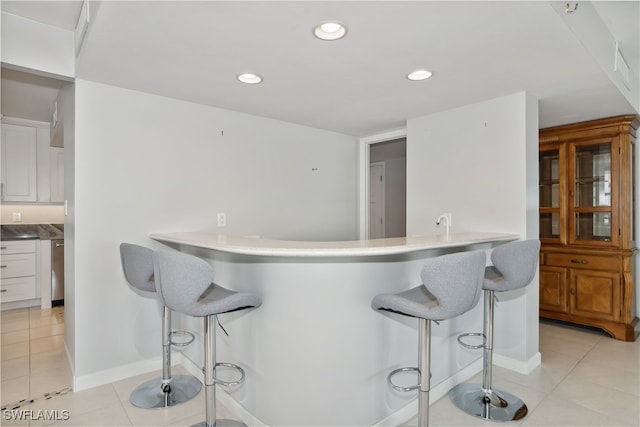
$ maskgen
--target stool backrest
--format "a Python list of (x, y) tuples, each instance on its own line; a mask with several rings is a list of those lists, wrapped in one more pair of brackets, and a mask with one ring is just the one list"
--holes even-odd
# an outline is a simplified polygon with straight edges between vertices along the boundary
[(153, 250), (145, 247), (128, 243), (121, 243), (120, 247), (121, 261), (126, 280), (137, 289), (148, 292), (156, 292), (156, 287), (154, 277)]
[(214, 272), (210, 264), (200, 258), (187, 254), (176, 252), (156, 251), (153, 256), (156, 284), (156, 290), (166, 306), (175, 311), (186, 314), (191, 314), (199, 299), (213, 282)]
[(525, 240), (521, 241), (512, 242), (496, 247), (491, 254), (491, 259), (498, 274), (496, 278), (496, 272), (488, 269), (484, 286), (485, 289), (497, 291), (505, 291), (517, 289), (527, 286), (532, 281), (537, 269), (540, 246), (539, 240)]
[(432, 295), (436, 297), (438, 302), (437, 313), (440, 318), (445, 319), (454, 317), (469, 311), (478, 303), (482, 288), (486, 258), (484, 251), (470, 251), (451, 254), (427, 259), (421, 273), (422, 283)]

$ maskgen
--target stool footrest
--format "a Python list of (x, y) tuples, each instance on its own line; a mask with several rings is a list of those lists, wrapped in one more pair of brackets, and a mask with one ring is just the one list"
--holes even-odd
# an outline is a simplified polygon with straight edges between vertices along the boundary
[(393, 383), (392, 378), (394, 375), (405, 372), (417, 372), (419, 375), (419, 369), (416, 367), (404, 367), (402, 368), (396, 369), (390, 372), (387, 377), (387, 380), (393, 389), (403, 392), (407, 392), (419, 389), (420, 385), (419, 383), (415, 385), (404, 387), (399, 386)]
[[(214, 384), (219, 384), (223, 386), (233, 386), (238, 385), (244, 382), (245, 377), (245, 373), (243, 369), (239, 366), (234, 364), (228, 363), (216, 363), (214, 368), (225, 367), (235, 369), (240, 374), (240, 378), (235, 381), (225, 381), (215, 378), (215, 368), (214, 370)], [(202, 368), (202, 372), (204, 373), (204, 368)]]
[[(458, 335), (457, 340), (459, 344), (466, 348), (471, 349), (480, 349), (485, 347), (486, 343), (486, 337), (483, 333), (477, 332), (473, 332), (471, 333), (466, 333)], [(463, 339), (471, 336), (477, 336), (482, 337), (482, 344), (474, 345), (468, 344), (463, 341)]]
[[(189, 345), (194, 342), (195, 338), (194, 334), (190, 332), (186, 331), (172, 331), (170, 334), (169, 341), (172, 346), (180, 347), (184, 347)], [(173, 337), (182, 337), (180, 341), (174, 341)]]

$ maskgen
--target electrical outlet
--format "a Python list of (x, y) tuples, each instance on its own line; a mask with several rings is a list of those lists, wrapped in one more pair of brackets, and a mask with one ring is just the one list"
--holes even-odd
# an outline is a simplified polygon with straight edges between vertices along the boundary
[(13, 222), (21, 222), (21, 212), (13, 212)]
[(218, 227), (226, 227), (226, 213), (218, 213), (217, 216), (217, 221)]

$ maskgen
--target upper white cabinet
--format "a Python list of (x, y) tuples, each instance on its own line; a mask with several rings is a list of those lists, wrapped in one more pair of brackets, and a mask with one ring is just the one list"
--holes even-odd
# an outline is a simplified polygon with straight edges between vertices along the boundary
[(2, 183), (2, 202), (21, 202), (60, 203), (64, 202), (64, 162), (63, 148), (50, 147), (50, 127), (42, 122), (36, 122), (32, 125), (27, 121), (24, 125), (16, 120), (17, 123), (2, 123)]
[(35, 127), (9, 124), (2, 124), (2, 139), (1, 144), (2, 166), (2, 201), (31, 202), (37, 201), (37, 131)]

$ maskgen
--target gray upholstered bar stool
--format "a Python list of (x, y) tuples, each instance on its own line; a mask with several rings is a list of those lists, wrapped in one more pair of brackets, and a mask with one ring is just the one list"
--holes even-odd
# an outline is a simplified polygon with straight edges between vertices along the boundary
[[(418, 368), (411, 367), (397, 369), (388, 374), (388, 381), (394, 389), (401, 391), (419, 390), (418, 399), (418, 427), (428, 426), (429, 414), (431, 328), (431, 322), (454, 318), (472, 309), (479, 302), (486, 260), (485, 252), (480, 251), (458, 253), (427, 259), (421, 273), (422, 285), (396, 294), (380, 294), (374, 297), (371, 304), (373, 309), (387, 311), (417, 318), (419, 322), (419, 345)], [(407, 371), (417, 371), (419, 379), (418, 385), (403, 388), (394, 384), (392, 378), (395, 374)]]
[[(179, 252), (163, 252), (159, 251), (154, 253), (155, 281), (157, 290), (164, 303), (173, 310), (194, 317), (204, 317), (204, 375), (205, 397), (205, 421), (195, 425), (208, 427), (221, 426), (242, 426), (246, 424), (232, 420), (216, 420), (215, 384), (230, 385), (239, 385), (244, 379), (244, 371), (239, 366), (228, 363), (216, 363), (215, 350), (215, 332), (217, 315), (261, 306), (261, 297), (255, 293), (239, 292), (232, 291), (213, 283), (214, 273), (212, 266), (205, 261), (197, 257)], [(215, 378), (215, 369), (219, 366), (234, 368), (240, 372), (240, 380), (231, 382), (226, 382)]]
[[(460, 409), (471, 415), (487, 420), (496, 421), (516, 421), (526, 416), (528, 411), (526, 404), (519, 398), (507, 392), (492, 388), (492, 363), (495, 293), (518, 289), (526, 286), (532, 281), (537, 269), (537, 264), (540, 245), (539, 240), (526, 240), (504, 244), (494, 249), (491, 254), (492, 267), (487, 267), (483, 286), (484, 292), (484, 333), (465, 333), (458, 337), (459, 344), (472, 349), (483, 348), (483, 384), (460, 384), (450, 390), (449, 396), (452, 402)], [(483, 344), (477, 345), (468, 345), (462, 339), (466, 336), (483, 336)]]
[[(163, 362), (163, 373), (161, 378), (155, 378), (144, 383), (134, 389), (130, 396), (130, 401), (133, 405), (144, 409), (170, 407), (188, 401), (199, 393), (202, 385), (198, 379), (190, 375), (171, 375), (171, 345), (177, 345), (182, 346), (190, 343), (194, 338), (192, 334), (182, 331), (172, 331), (171, 320), (171, 310), (164, 304), (163, 309), (162, 334)], [(148, 292), (157, 292), (154, 277), (153, 250), (145, 247), (128, 243), (121, 243), (120, 248), (121, 260), (125, 277), (134, 288)], [(177, 335), (190, 336), (189, 340), (177, 342), (172, 341), (172, 337)]]

